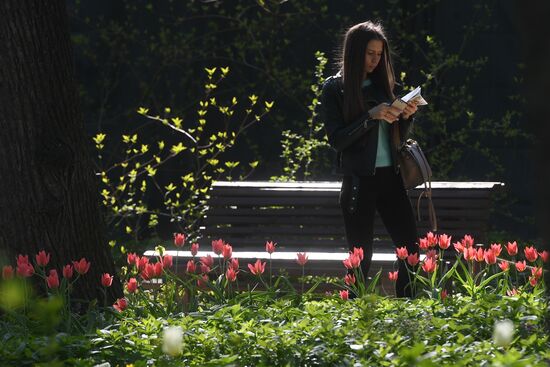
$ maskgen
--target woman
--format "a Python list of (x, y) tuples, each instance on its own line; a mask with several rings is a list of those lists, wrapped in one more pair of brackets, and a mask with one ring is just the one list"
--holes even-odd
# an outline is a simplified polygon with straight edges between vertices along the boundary
[[(369, 21), (352, 26), (345, 35), (339, 73), (327, 79), (323, 87), (321, 99), (320, 117), (324, 124), (330, 145), (338, 152), (338, 168), (344, 177), (339, 199), (344, 217), (346, 236), (349, 247), (362, 247), (365, 255), (361, 267), (364, 275), (368, 275), (373, 251), (373, 233), (375, 210), (377, 210), (395, 245), (407, 247), (409, 253), (418, 252), (416, 225), (412, 208), (401, 179), (396, 159), (398, 140), (404, 141), (408, 133), (413, 115), (417, 109), (416, 105), (410, 104), (402, 111), (388, 105), (395, 97), (393, 92), (395, 81), (388, 42), (381, 25)], [(396, 285), (397, 297), (410, 296), (409, 278), (404, 263), (400, 262), (399, 274)]]

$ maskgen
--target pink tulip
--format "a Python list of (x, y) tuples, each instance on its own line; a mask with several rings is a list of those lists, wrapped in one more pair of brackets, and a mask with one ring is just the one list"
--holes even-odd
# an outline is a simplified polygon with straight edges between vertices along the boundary
[(128, 302), (126, 298), (120, 298), (113, 304), (113, 308), (119, 312), (120, 312), (124, 311), (127, 307), (128, 306)]
[(267, 241), (265, 245), (266, 252), (269, 252), (267, 253), (272, 254), (276, 249), (276, 243), (270, 242), (272, 241)]
[(231, 258), (232, 254), (232, 246), (228, 244), (224, 244), (222, 249), (222, 253), (224, 260), (227, 260)]
[(146, 257), (144, 256), (137, 259), (136, 264), (138, 271), (143, 271), (148, 263), (149, 263), (149, 259)]
[(427, 238), (420, 238), (419, 241), (419, 248), (422, 250), (427, 250), (429, 247), (429, 243)]
[(487, 264), (491, 265), (496, 263), (497, 259), (496, 253), (491, 249), (489, 249), (484, 252), (484, 259)]
[(518, 272), (523, 272), (526, 268), (526, 262), (525, 260), (523, 261), (517, 261), (515, 265)]
[(185, 241), (185, 235), (181, 233), (175, 233), (174, 236), (174, 245), (177, 247), (181, 247), (184, 245)]
[(533, 262), (538, 258), (538, 253), (534, 246), (527, 246), (529, 247), (525, 247), (524, 251), (525, 257), (528, 261)]
[(397, 248), (396, 251), (397, 257), (402, 260), (404, 260), (406, 259), (408, 255), (408, 251), (406, 247), (402, 246), (404, 247)]
[(129, 293), (135, 293), (137, 289), (138, 285), (136, 278), (130, 278), (127, 283), (126, 286), (127, 289)]
[(23, 255), (19, 254), (17, 258), (17, 266), (18, 266), (22, 264), (29, 264), (29, 262), (28, 255)]
[(539, 255), (544, 263), (548, 262), (549, 256), (549, 252), (545, 250), (541, 252), (539, 252)]
[(473, 237), (469, 235), (465, 235), (462, 241), (463, 241), (464, 248), (465, 247), (472, 247), (474, 244), (474, 239)]
[(439, 247), (444, 250), (449, 248), (451, 243), (452, 237), (445, 234), (443, 234), (439, 236)]
[(193, 243), (191, 246), (191, 253), (193, 257), (197, 255), (199, 248), (199, 244), (197, 243)]
[(438, 239), (436, 235), (433, 234), (435, 233), (429, 232), (428, 231), (426, 238), (428, 242), (428, 246), (431, 247), (433, 247), (437, 245), (438, 241)]
[(264, 262), (262, 263), (259, 259), (253, 264), (255, 265), (249, 264), (248, 263), (248, 267), (251, 273), (258, 276), (264, 273), (266, 263)]
[(532, 276), (529, 277), (529, 282), (531, 286), (535, 287), (537, 284), (538, 283), (538, 279)]
[(200, 262), (204, 265), (209, 266), (207, 267), (212, 267), (214, 262), (214, 260), (211, 255), (208, 254), (207, 256), (203, 257), (200, 258)]
[(542, 278), (543, 272), (543, 271), (542, 267), (533, 267), (532, 269), (531, 267), (531, 272), (532, 276), (538, 280), (538, 279)]
[(465, 248), (462, 242), (455, 242), (453, 245), (456, 252), (459, 253), (463, 253), (465, 249)]
[(59, 287), (59, 280), (57, 270), (53, 269), (51, 269), (48, 276), (46, 277), (46, 281), (48, 288), (53, 289), (55, 289)]
[(139, 260), (139, 256), (135, 253), (128, 253), (127, 256), (127, 263), (130, 265), (136, 265), (137, 261)]
[(356, 279), (354, 275), (352, 274), (346, 274), (344, 281), (346, 285), (350, 286), (356, 283)]
[(73, 276), (73, 266), (70, 264), (68, 264), (64, 266), (62, 270), (63, 276), (66, 279), (71, 279)]
[(494, 253), (496, 257), (500, 256), (502, 249), (502, 248), (501, 244), (496, 243), (492, 243), (490, 247), (491, 249)]
[(189, 260), (187, 263), (186, 272), (191, 274), (196, 272), (196, 266), (194, 261), (193, 260)]
[(237, 273), (233, 268), (229, 267), (226, 272), (226, 277), (229, 282), (233, 282), (236, 281)]
[(12, 279), (14, 275), (14, 269), (11, 265), (7, 265), (3, 267), (2, 272), (2, 278), (5, 280)]
[(390, 281), (397, 281), (398, 275), (398, 271), (394, 271), (392, 272), (388, 272), (388, 277)]
[(411, 266), (416, 266), (419, 262), (419, 257), (418, 253), (412, 253), (414, 254), (410, 254), (407, 258), (407, 263)]
[(103, 273), (101, 277), (101, 283), (103, 287), (110, 287), (112, 284), (113, 278), (114, 277), (107, 273)]
[(149, 280), (154, 277), (155, 271), (154, 265), (150, 263), (147, 263), (144, 268), (140, 273), (140, 277), (141, 276), (143, 280)]
[(344, 266), (348, 269), (358, 268), (360, 265), (361, 260), (360, 260), (359, 256), (355, 255), (352, 252), (347, 259), (343, 260), (343, 262)]
[(342, 290), (338, 293), (340, 294), (340, 298), (343, 300), (348, 300), (349, 298), (349, 291), (347, 290)]
[(480, 247), (475, 251), (475, 260), (478, 262), (483, 262), (484, 260), (484, 249)]
[(154, 271), (153, 272), (153, 276), (159, 278), (157, 277), (161, 277), (163, 273), (163, 266), (162, 262), (156, 262), (153, 266)]
[(438, 256), (438, 253), (436, 249), (431, 249), (426, 252), (426, 257), (431, 258), (435, 260), (437, 260)]
[(296, 258), (297, 263), (301, 266), (304, 266), (308, 261), (308, 255), (307, 257), (306, 253), (297, 253), (297, 260)]
[(17, 274), (21, 277), (29, 277), (33, 275), (34, 273), (34, 269), (32, 265), (28, 263), (22, 263), (18, 265), (16, 270)]
[(437, 267), (437, 262), (432, 258), (426, 258), (422, 266), (422, 269), (427, 273), (431, 273), (435, 271)]
[(516, 241), (515, 241), (511, 243), (509, 241), (507, 245), (506, 244), (506, 249), (508, 253), (510, 256), (514, 256), (517, 255), (518, 251), (518, 247)]
[(81, 258), (81, 260), (79, 261), (73, 261), (74, 270), (81, 275), (86, 274), (89, 270), (90, 266), (90, 262), (88, 262), (85, 258)]
[(360, 248), (354, 247), (353, 250), (353, 255), (357, 256), (361, 262), (364, 258), (364, 253), (363, 248), (359, 247)]
[(465, 261), (471, 261), (475, 259), (477, 254), (477, 252), (475, 248), (471, 247), (466, 247), (468, 248), (464, 248), (464, 253), (463, 253)]
[(167, 269), (172, 267), (173, 265), (173, 257), (170, 255), (164, 255), (162, 259), (162, 265), (163, 269)]
[(202, 274), (206, 274), (210, 272), (211, 270), (212, 269), (208, 266), (203, 264), (200, 264), (200, 273)]
[(50, 254), (47, 254), (43, 249), (41, 252), (40, 250), (36, 256), (35, 255), (36, 263), (36, 264), (42, 267), (44, 267), (49, 263), (50, 259)]
[(516, 296), (520, 293), (519, 292), (516, 288), (512, 288), (514, 289), (509, 290), (506, 292), (508, 296)]
[(498, 264), (499, 268), (504, 272), (504, 271), (508, 271), (509, 269), (509, 262), (505, 261), (500, 261)]
[(209, 278), (207, 274), (202, 274), (197, 281), (197, 286), (201, 289), (208, 289), (208, 286)]
[(223, 240), (219, 239), (217, 240), (213, 240), (212, 243), (212, 250), (216, 255), (220, 255), (222, 253), (224, 245), (225, 244)]
[(238, 271), (239, 269), (239, 260), (236, 258), (232, 258), (230, 261), (229, 265), (234, 271)]

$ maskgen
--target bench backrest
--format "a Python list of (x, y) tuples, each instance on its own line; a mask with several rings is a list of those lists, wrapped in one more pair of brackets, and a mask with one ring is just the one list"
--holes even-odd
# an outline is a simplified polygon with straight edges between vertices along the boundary
[[(341, 210), (338, 204), (338, 199), (341, 182), (304, 182), (284, 183), (257, 181), (259, 182), (217, 182), (213, 185), (208, 203), (208, 210), (204, 223), (202, 244), (209, 244), (212, 239), (222, 238), (236, 249), (250, 249), (261, 250), (267, 240), (277, 242), (280, 250), (321, 251), (345, 251), (347, 247)], [(439, 233), (447, 233), (457, 239), (467, 233), (473, 235), (477, 243), (485, 241), (491, 203), (491, 193), (504, 184), (497, 182), (432, 182), (432, 196), (438, 219)], [(386, 245), (391, 241), (381, 220), (377, 216), (374, 229), (375, 251), (393, 251), (392, 247)], [(421, 219), (417, 224), (419, 235), (422, 236), (429, 231), (427, 200), (422, 198), (420, 207)], [(422, 190), (418, 188), (409, 191), (409, 196), (416, 213), (416, 201)]]

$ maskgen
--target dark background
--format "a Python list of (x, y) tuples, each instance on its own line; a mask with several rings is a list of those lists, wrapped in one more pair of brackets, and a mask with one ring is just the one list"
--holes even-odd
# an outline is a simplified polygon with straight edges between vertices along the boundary
[[(186, 120), (194, 117), (205, 78), (204, 67), (230, 66), (231, 74), (218, 91), (219, 96), (236, 96), (242, 99), (253, 92), (262, 99), (275, 101), (275, 108), (260, 124), (249, 131), (229, 154), (230, 160), (250, 156), (261, 161), (259, 167), (249, 179), (262, 180), (282, 173), (281, 130), (288, 129), (303, 133), (310, 113), (307, 107), (313, 96), (309, 86), (314, 83), (315, 51), (323, 51), (330, 61), (324, 76), (335, 73), (339, 45), (344, 31), (351, 25), (369, 19), (381, 19), (385, 25), (393, 47), (396, 73), (407, 72), (407, 85), (423, 84), (431, 72), (438, 84), (428, 84), (423, 93), (430, 104), (430, 109), (419, 113), (415, 136), (422, 144), (434, 169), (437, 180), (501, 181), (507, 185), (505, 191), (496, 197), (491, 235), (494, 240), (513, 240), (512, 236), (535, 242), (532, 137), (526, 133), (522, 114), (523, 102), (521, 98), (523, 61), (515, 7), (512, 1), (349, 1), (168, 1), (82, 1), (68, 0), (71, 27), (86, 128), (90, 136), (102, 131), (111, 136), (137, 131), (154, 138), (163, 134), (135, 112), (142, 105), (160, 113), (167, 107)], [(318, 152), (318, 163), (310, 180), (337, 180), (331, 169), (332, 152)], [(166, 166), (165, 176), (176, 175), (187, 164), (184, 159)], [(112, 144), (104, 155), (106, 159), (116, 161), (120, 145)], [(437, 48), (426, 42), (427, 35), (437, 41)], [(458, 62), (448, 58), (456, 53)], [(466, 108), (475, 117), (467, 118)]]

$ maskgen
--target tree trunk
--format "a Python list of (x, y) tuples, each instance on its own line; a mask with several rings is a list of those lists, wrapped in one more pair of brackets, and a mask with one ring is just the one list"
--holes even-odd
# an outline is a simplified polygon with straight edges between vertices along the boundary
[[(88, 300), (102, 297), (100, 277), (103, 272), (115, 273), (112, 256), (104, 237), (104, 227), (100, 213), (98, 195), (82, 119), (74, 73), (73, 56), (65, 0), (1, 0), (0, 6), (0, 108), (0, 250), (4, 258), (0, 262), (13, 264), (15, 254), (28, 254), (30, 260), (41, 249), (51, 253), (51, 264), (47, 267), (60, 270), (62, 266), (83, 257), (91, 262), (90, 272), (78, 280), (72, 297)], [(116, 279), (108, 293), (108, 303), (121, 294), (121, 283)]]
[[(536, 1), (516, 1), (516, 5), (519, 11), (520, 28), (523, 37), (522, 41), (524, 58), (526, 66), (525, 82), (527, 105), (527, 122), (530, 130), (536, 138), (533, 158), (535, 162), (536, 202), (537, 220), (543, 240), (543, 247), (550, 252), (550, 166), (547, 147), (550, 141), (550, 116), (548, 98), (550, 87), (550, 49), (548, 41), (548, 36), (550, 29), (550, 3), (546, 0)], [(547, 293), (550, 297), (550, 268), (546, 266), (545, 279)], [(550, 332), (550, 318), (547, 325)]]

